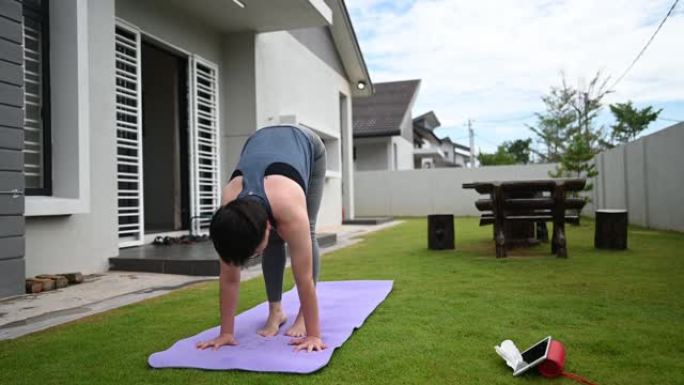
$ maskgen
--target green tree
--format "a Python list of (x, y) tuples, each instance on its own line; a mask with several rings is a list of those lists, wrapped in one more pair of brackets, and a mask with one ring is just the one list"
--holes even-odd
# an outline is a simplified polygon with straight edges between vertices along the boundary
[(546, 108), (544, 112), (535, 114), (537, 118), (537, 125), (528, 127), (537, 137), (537, 142), (542, 148), (532, 151), (538, 156), (542, 162), (560, 162), (569, 146), (574, 142), (577, 134), (582, 135), (591, 152), (595, 154), (608, 147), (604, 127), (597, 124), (596, 120), (602, 109), (604, 97), (610, 92), (607, 88), (608, 78), (603, 78), (599, 71), (592, 79), (587, 86), (582, 89), (577, 89), (569, 86), (563, 76), (561, 86), (557, 87), (551, 87), (550, 93), (541, 98)]
[[(592, 79), (586, 87), (579, 89), (568, 86), (564, 78), (561, 87), (552, 87), (550, 94), (542, 98), (546, 106), (546, 112), (537, 114), (538, 120), (537, 127), (529, 127), (538, 137), (538, 141), (543, 147), (542, 151), (536, 152), (543, 161), (551, 161), (558, 162), (556, 169), (548, 174), (555, 178), (566, 177), (585, 177), (589, 179), (597, 176), (598, 172), (593, 161), (596, 154), (609, 146), (603, 126), (597, 123), (597, 118), (603, 108), (603, 100), (609, 92), (607, 85), (609, 78), (604, 78), (599, 71)], [(588, 182), (585, 187), (585, 192), (593, 189), (592, 183)]]
[(663, 109), (655, 110), (650, 106), (640, 109), (634, 107), (630, 100), (626, 103), (618, 103), (610, 105), (609, 107), (617, 122), (612, 126), (611, 139), (614, 144), (625, 143), (636, 139), (637, 135), (647, 128), (651, 123), (657, 119)]
[(478, 160), (482, 166), (497, 165), (525, 164), (529, 163), (530, 157), (530, 146), (533, 139), (527, 139), (525, 140), (520, 139), (513, 141), (507, 141), (498, 146), (496, 152), (492, 153), (478, 153)]
[(593, 161), (593, 159), (596, 154), (591, 148), (589, 141), (586, 136), (579, 133), (575, 133), (569, 142), (567, 148), (554, 172), (549, 175), (553, 177), (586, 177), (588, 180), (585, 186), (584, 191), (592, 191), (593, 185), (589, 180), (598, 175), (598, 171)]
[(503, 146), (507, 149), (507, 152), (511, 154), (515, 157), (516, 163), (522, 164), (526, 164), (530, 162), (531, 149), (530, 148), (532, 141), (531, 137), (527, 139), (518, 139), (514, 141), (510, 142), (504, 142)]
[(480, 152), (477, 157), (478, 160), (481, 166), (504, 165), (517, 164), (516, 156), (508, 152), (507, 148), (503, 145), (499, 145), (495, 153), (484, 153)]
[(576, 99), (577, 91), (567, 86), (564, 78), (561, 87), (552, 87), (550, 93), (542, 97), (543, 102), (546, 110), (541, 113), (536, 113), (537, 125), (533, 126), (528, 125), (528, 127), (537, 137), (537, 143), (543, 148), (534, 151), (541, 161), (546, 162), (559, 162), (564, 151), (565, 143), (568, 138), (572, 126), (577, 120), (575, 111), (572, 107), (572, 101)]
[(574, 137), (577, 134), (582, 135), (587, 146), (587, 150), (595, 154), (609, 147), (604, 127), (596, 124), (596, 120), (600, 113), (603, 107), (603, 100), (606, 95), (612, 91), (608, 90), (607, 84), (610, 78), (608, 77), (602, 79), (601, 73), (597, 72), (585, 89), (577, 91), (577, 98), (572, 101), (571, 105), (576, 114), (577, 120), (576, 124), (572, 128), (569, 137), (570, 141), (569, 144), (576, 141)]

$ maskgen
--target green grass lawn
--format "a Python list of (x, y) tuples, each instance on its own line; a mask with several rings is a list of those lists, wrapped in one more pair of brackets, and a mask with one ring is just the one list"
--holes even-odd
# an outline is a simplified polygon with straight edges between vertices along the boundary
[[(153, 370), (146, 365), (148, 355), (218, 323), (217, 283), (201, 284), (160, 297), (14, 340), (0, 342), (0, 384), (286, 384), (503, 384), (544, 383), (548, 381), (532, 374), (515, 379), (492, 347), (508, 337), (522, 348), (550, 334), (564, 343), (567, 350), (566, 368), (601, 384), (684, 384), (684, 234), (630, 228), (628, 252), (597, 251), (593, 247), (593, 223), (585, 219), (581, 227), (568, 227), (569, 259), (551, 257), (548, 245), (511, 252), (508, 259), (495, 260), (490, 227), (479, 228), (475, 218), (459, 218), (456, 222), (456, 251), (427, 251), (425, 219), (410, 219), (404, 224), (369, 236), (361, 243), (323, 257), (322, 280), (369, 279), (394, 279), (394, 291), (335, 354), (327, 367), (312, 375), (292, 375), (169, 369)], [(265, 300), (262, 279), (255, 279), (242, 284), (240, 312)], [(562, 378), (554, 383), (574, 383)]]

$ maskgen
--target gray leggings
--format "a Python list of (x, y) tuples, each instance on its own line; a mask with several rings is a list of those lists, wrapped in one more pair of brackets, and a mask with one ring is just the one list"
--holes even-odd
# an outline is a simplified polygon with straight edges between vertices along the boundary
[[(306, 195), (306, 201), (312, 245), (312, 258), (314, 282), (318, 282), (320, 263), (319, 258), (319, 248), (315, 233), (316, 221), (321, 201), (324, 186), (326, 169), (326, 151), (322, 140), (313, 132), (304, 128), (303, 131), (307, 132), (313, 138), (314, 148), (314, 161), (312, 174), (309, 180), (308, 191)], [(276, 231), (271, 231), (268, 244), (263, 253), (262, 260), (262, 268), (266, 289), (267, 297), (269, 302), (280, 302), (282, 294), (284, 272), (286, 261), (286, 255), (284, 242)]]

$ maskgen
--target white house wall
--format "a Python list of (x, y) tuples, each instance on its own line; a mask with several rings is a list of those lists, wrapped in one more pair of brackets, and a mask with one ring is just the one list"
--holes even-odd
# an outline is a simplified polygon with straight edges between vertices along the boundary
[(256, 79), (255, 56), (255, 34), (251, 32), (228, 34), (223, 41), (222, 52), (224, 65), (222, 66), (220, 97), (223, 102), (224, 111), (221, 115), (222, 122), (221, 159), (222, 171), (221, 180), (227, 181), (238, 161), (241, 150), (248, 137), (254, 132), (258, 126), (256, 120)]
[(356, 171), (388, 170), (391, 165), (391, 142), (389, 137), (382, 137), (378, 138), (358, 138), (354, 139), (354, 143), (356, 158), (354, 162), (355, 170)]
[[(87, 91), (87, 118), (82, 128), (90, 134), (86, 145), (77, 149), (88, 155), (84, 161), (89, 163), (89, 205), (81, 212), (70, 215), (26, 217), (26, 272), (28, 276), (48, 272), (80, 271), (86, 273), (108, 270), (108, 258), (118, 255), (116, 161), (114, 28), (117, 18), (141, 29), (143, 36), (149, 34), (185, 53), (198, 55), (218, 65), (220, 84), (221, 150), (221, 180), (225, 182), (236, 162), (245, 138), (259, 126), (271, 124), (281, 115), (297, 115), (297, 120), (335, 138), (346, 140), (345, 155), (338, 150), (338, 156), (351, 160), (352, 148), (350, 126), (345, 137), (340, 133), (340, 94), (350, 95), (350, 86), (343, 76), (287, 32), (259, 34), (249, 33), (222, 34), (174, 9), (161, 0), (62, 0), (51, 3), (58, 12), (51, 19), (53, 38), (75, 38), (83, 40), (75, 49), (86, 58), (90, 72), (78, 85)], [(327, 179), (319, 219), (319, 229), (340, 224), (342, 216), (342, 176), (350, 180), (345, 187), (353, 194), (352, 168), (348, 167)], [(61, 96), (60, 89), (53, 88), (53, 98)], [(351, 122), (351, 110), (347, 108), (346, 122)], [(74, 23), (78, 8), (80, 23)]]
[(404, 116), (400, 125), (400, 135), (408, 141), (412, 143), (414, 139), (413, 128), (413, 123), (412, 112), (413, 104), (415, 101), (416, 94), (410, 103), (410, 107), (406, 112), (405, 116)]
[[(279, 123), (282, 116), (295, 116), (297, 122), (310, 127), (333, 139), (337, 138), (337, 146), (340, 146), (340, 94), (350, 95), (349, 81), (288, 32), (257, 33), (255, 41), (256, 65), (256, 97), (257, 123), (259, 127)], [(318, 229), (339, 225), (342, 219), (342, 189), (341, 178), (337, 169), (338, 175), (326, 178), (324, 193), (318, 219)], [(341, 165), (341, 159), (329, 160), (329, 163)], [(344, 150), (351, 151), (351, 145), (347, 145)], [(340, 150), (336, 155), (340, 157)]]
[(147, 33), (162, 39), (176, 47), (197, 55), (216, 64), (221, 63), (221, 34), (217, 31), (210, 28), (204, 23), (193, 18), (171, 6), (165, 0), (116, 0), (116, 16), (121, 19), (134, 25), (142, 30), (143, 34)]
[(414, 150), (413, 143), (407, 140), (401, 136), (392, 136), (391, 139), (393, 148), (392, 152), (396, 147), (397, 153), (397, 170), (408, 170), (414, 168), (414, 157), (413, 152)]
[[(58, 216), (26, 217), (26, 276), (49, 272), (80, 271), (87, 273), (108, 270), (108, 258), (118, 255), (117, 216), (115, 101), (114, 78), (114, 27), (117, 17), (166, 42), (181, 50), (198, 55), (219, 65), (219, 71), (223, 73), (223, 36), (165, 5), (163, 1), (151, 0), (142, 1), (126, 0), (63, 0), (51, 12), (51, 39), (63, 39), (65, 34), (73, 34), (77, 4), (80, 8), (87, 30), (78, 31), (86, 36), (87, 44), (80, 45), (75, 49), (80, 52), (86, 49), (90, 72), (85, 82), (89, 91), (89, 126), (84, 128), (90, 132), (88, 153), (90, 166), (90, 204), (86, 213)], [(220, 104), (220, 115), (224, 116), (226, 103), (222, 100)], [(53, 98), (60, 96), (60, 90), (53, 88)]]
[[(74, 26), (83, 24), (86, 29), (81, 31), (87, 39), (89, 75), (84, 81), (89, 92), (89, 119), (85, 128), (90, 131), (87, 151), (90, 164), (90, 204), (85, 213), (62, 216), (26, 217), (26, 276), (52, 272), (63, 272), (73, 270), (87, 272), (107, 270), (107, 258), (118, 254), (116, 191), (115, 127), (114, 70), (114, 0), (87, 1), (83, 0), (62, 0), (51, 4), (60, 7), (51, 9), (51, 39), (59, 39), (72, 32)], [(52, 88), (52, 99), (61, 97), (60, 90)], [(80, 7), (79, 22), (75, 22), (77, 6)], [(79, 45), (75, 50), (85, 50), (85, 46)]]

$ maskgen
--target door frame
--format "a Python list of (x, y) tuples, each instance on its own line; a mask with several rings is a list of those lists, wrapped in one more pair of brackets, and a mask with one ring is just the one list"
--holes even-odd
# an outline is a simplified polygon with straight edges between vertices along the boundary
[[(186, 115), (188, 154), (189, 159), (187, 163), (189, 178), (189, 208), (188, 229), (170, 232), (168, 234), (206, 234), (208, 231), (200, 225), (196, 225), (194, 218), (199, 216), (198, 185), (196, 173), (196, 155), (195, 151), (197, 147), (196, 102), (195, 67), (197, 63), (207, 67), (215, 72), (215, 128), (216, 170), (215, 170), (217, 195), (214, 200), (216, 205), (220, 203), (220, 178), (221, 174), (220, 161), (220, 86), (219, 67), (214, 63), (175, 45), (162, 38), (118, 17), (115, 21), (115, 26), (136, 34), (139, 40), (138, 49), (138, 75), (139, 133), (138, 147), (139, 167), (139, 232), (136, 239), (127, 239), (119, 237), (119, 248), (139, 246), (149, 242), (150, 236), (146, 236), (144, 218), (144, 191), (142, 135), (142, 80), (143, 76), (141, 63), (142, 45), (143, 38), (147, 41), (186, 59), (186, 92), (187, 108)], [(167, 233), (158, 233), (154, 236), (167, 234)], [(117, 213), (119, 208), (117, 200)]]

